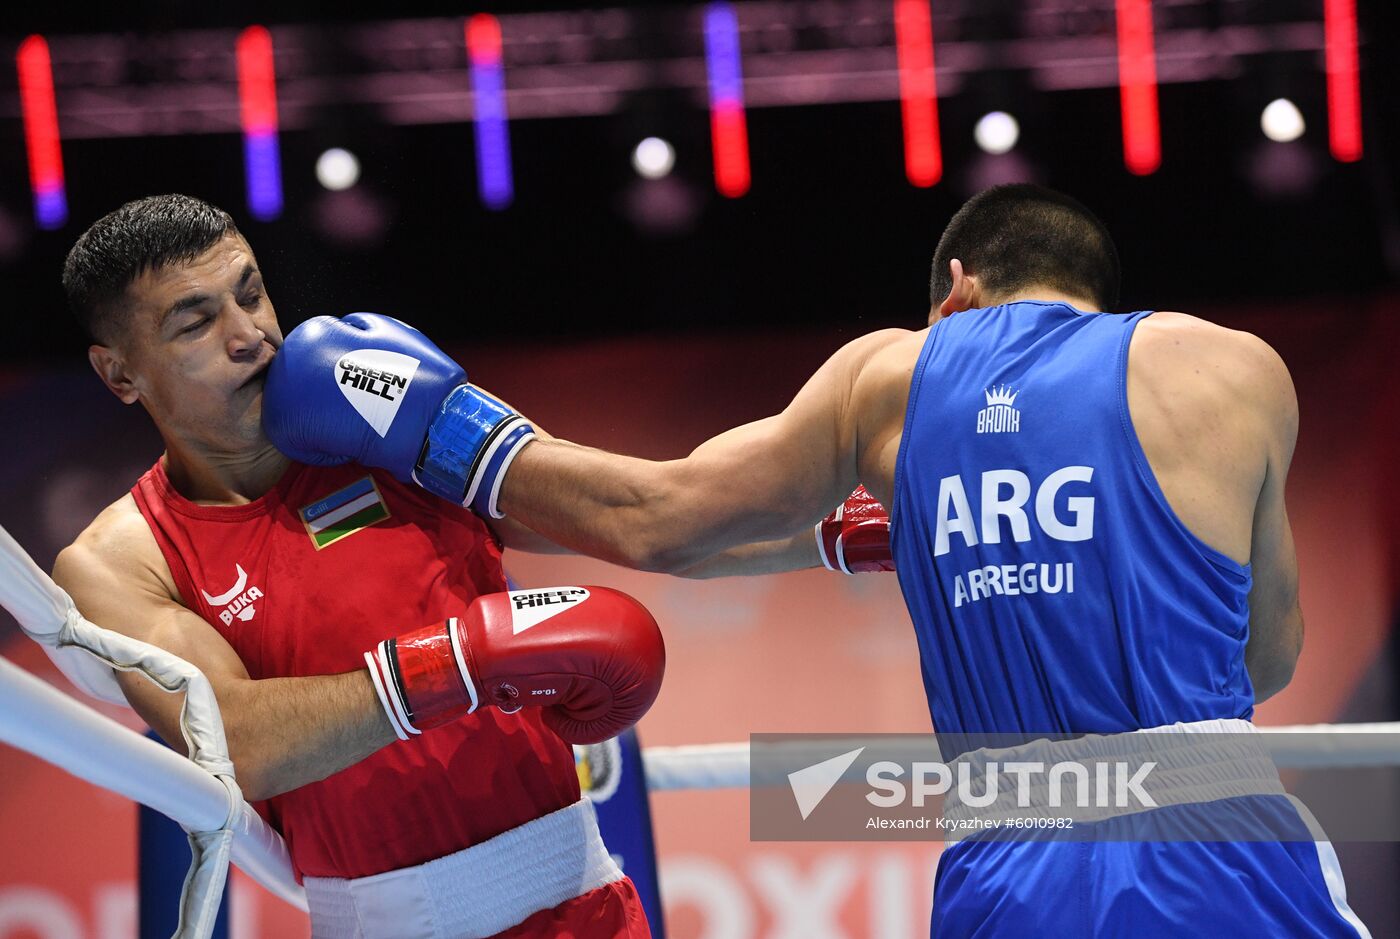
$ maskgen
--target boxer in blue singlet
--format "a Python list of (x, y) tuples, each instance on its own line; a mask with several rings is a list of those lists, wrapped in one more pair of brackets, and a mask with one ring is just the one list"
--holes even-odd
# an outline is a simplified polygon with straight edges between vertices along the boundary
[[(1079, 202), (1038, 186), (994, 188), (971, 199), (950, 222), (935, 253), (930, 326), (922, 331), (886, 330), (856, 339), (832, 356), (781, 414), (721, 434), (679, 461), (649, 462), (544, 439), (526, 443), (499, 481), (499, 510), (554, 542), (628, 566), (680, 573), (730, 547), (804, 532), (858, 482), (892, 510), (892, 554), (918, 639), (930, 711), (941, 740), (1012, 734), (1028, 740), (1102, 733), (1141, 740), (1134, 732), (1249, 735), (1254, 704), (1288, 684), (1302, 646), (1296, 560), (1282, 493), (1297, 430), (1297, 406), (1287, 369), (1264, 341), (1179, 313), (1105, 314), (1117, 301), (1119, 265), (1109, 233)], [(969, 840), (950, 845), (939, 865), (932, 930), (939, 937), (1106, 936), (1369, 936), (1347, 904), (1337, 857), (1323, 837), (1250, 842), (1154, 838), (1148, 825), (1141, 836), (1067, 842)], [(1292, 813), (1284, 797), (1265, 796), (1262, 813)], [(792, 567), (813, 547), (794, 536)]]

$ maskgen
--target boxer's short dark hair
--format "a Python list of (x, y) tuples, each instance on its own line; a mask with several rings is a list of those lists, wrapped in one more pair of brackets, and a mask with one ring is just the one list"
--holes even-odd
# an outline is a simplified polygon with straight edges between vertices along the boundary
[(953, 287), (948, 263), (955, 258), (961, 261), (966, 273), (977, 276), (983, 288), (994, 294), (1008, 294), (1039, 285), (1072, 295), (1085, 295), (1096, 300), (1101, 310), (1110, 310), (1117, 304), (1121, 275), (1118, 253), (1104, 224), (1079, 201), (1048, 188), (1031, 184), (1010, 184), (987, 189), (970, 199), (949, 222), (935, 250), (930, 288), (932, 302), (938, 304), (947, 297)]
[(62, 282), (71, 310), (92, 341), (107, 345), (120, 336), (124, 321), (122, 299), (129, 284), (143, 273), (174, 263), (184, 263), (197, 258), (227, 234), (239, 234), (230, 214), (202, 200), (185, 195), (171, 194), (136, 199), (103, 216), (83, 233), (69, 251), (63, 269)]

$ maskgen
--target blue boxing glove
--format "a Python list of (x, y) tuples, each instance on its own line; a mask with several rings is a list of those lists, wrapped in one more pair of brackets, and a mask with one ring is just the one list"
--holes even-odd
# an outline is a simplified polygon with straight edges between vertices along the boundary
[(495, 398), (468, 384), (465, 372), (420, 332), (390, 317), (357, 312), (341, 319), (325, 316), (310, 319), (289, 333), (268, 370), (263, 406), (263, 427), (272, 444), (292, 459), (316, 465), (331, 465), (351, 461), (388, 470), (403, 482), (411, 480), (430, 491), (488, 517), (501, 518), (495, 502), (507, 467), (534, 432), (526, 420)]

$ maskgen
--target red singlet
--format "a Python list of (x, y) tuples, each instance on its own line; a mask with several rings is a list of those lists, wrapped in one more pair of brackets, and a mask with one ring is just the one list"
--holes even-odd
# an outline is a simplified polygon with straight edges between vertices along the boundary
[[(255, 502), (238, 506), (199, 506), (176, 493), (159, 460), (131, 490), (171, 570), (182, 603), (209, 622), (233, 646), (253, 679), (341, 673), (365, 668), (363, 654), (381, 640), (461, 613), (476, 596), (506, 589), (500, 549), (486, 526), (470, 512), (362, 466), (314, 467), (294, 463), (274, 488)], [(475, 714), (407, 741), (397, 741), (328, 778), (269, 799), (258, 806), (285, 838), (299, 876), (356, 878), (416, 864), (452, 853), (578, 801), (580, 792), (571, 749), (540, 722), (538, 709), (528, 708), (509, 716), (487, 707)]]

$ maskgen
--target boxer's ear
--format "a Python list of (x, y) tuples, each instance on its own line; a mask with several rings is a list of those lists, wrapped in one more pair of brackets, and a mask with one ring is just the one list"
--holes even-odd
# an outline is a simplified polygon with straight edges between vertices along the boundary
[(88, 352), (89, 361), (98, 376), (113, 394), (126, 404), (133, 404), (138, 400), (139, 394), (131, 377), (128, 373), (124, 356), (116, 348), (95, 344), (89, 347)]
[(949, 262), (952, 285), (949, 294), (933, 311), (930, 318), (930, 323), (952, 314), (974, 308), (979, 297), (977, 281), (975, 277), (966, 273), (960, 260), (955, 258)]

